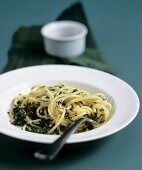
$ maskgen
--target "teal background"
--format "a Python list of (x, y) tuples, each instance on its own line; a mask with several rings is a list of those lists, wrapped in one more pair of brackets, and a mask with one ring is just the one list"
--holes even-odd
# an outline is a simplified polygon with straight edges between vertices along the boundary
[[(30, 143), (13, 139), (3, 135), (0, 135), (0, 170), (15, 170), (22, 169), (20, 170), (30, 169), (39, 170), (50, 169), (75, 170), (80, 169), (84, 170), (88, 169), (111, 170), (109, 169), (118, 170), (142, 170), (142, 132), (141, 134), (142, 124), (141, 109), (136, 119), (126, 128), (114, 135), (97, 141), (79, 145), (67, 145), (66, 147), (56, 160), (52, 162), (43, 162), (36, 160), (32, 157), (32, 152), (38, 148), (40, 148), (42, 145)], [(83, 6), (95, 39), (100, 50), (106, 55), (109, 60), (116, 68), (118, 72), (117, 76), (129, 83), (137, 92), (141, 101), (142, 95), (142, 79), (141, 77), (142, 71), (141, 67), (142, 59), (142, 0), (81, 0)], [(7, 62), (7, 52), (10, 46), (12, 36), (18, 27), (23, 26), (37, 25), (52, 21), (67, 7), (77, 1), (74, 0), (26, 0), (22, 1), (18, 0), (0, 0), (0, 70), (1, 72)]]

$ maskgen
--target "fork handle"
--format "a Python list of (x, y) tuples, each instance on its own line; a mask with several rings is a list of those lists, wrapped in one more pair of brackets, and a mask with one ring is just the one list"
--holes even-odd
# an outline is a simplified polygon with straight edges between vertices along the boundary
[(58, 138), (55, 142), (50, 145), (43, 148), (34, 153), (34, 155), (35, 157), (43, 160), (50, 159), (50, 160), (54, 159), (54, 158), (60, 151), (65, 144), (67, 140), (76, 130), (80, 124), (86, 121), (87, 120), (83, 118), (79, 118), (81, 119), (77, 120), (75, 124), (70, 128), (66, 131), (65, 132), (62, 136)]

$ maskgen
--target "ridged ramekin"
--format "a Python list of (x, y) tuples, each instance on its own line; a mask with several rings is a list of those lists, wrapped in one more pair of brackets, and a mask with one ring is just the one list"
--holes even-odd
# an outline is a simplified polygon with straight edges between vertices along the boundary
[(43, 37), (44, 43), (45, 51), (49, 54), (60, 57), (75, 57), (80, 55), (85, 51), (86, 45), (86, 36), (88, 31), (86, 26), (81, 23), (73, 21), (57, 21), (44, 25), (41, 29), (41, 33)]

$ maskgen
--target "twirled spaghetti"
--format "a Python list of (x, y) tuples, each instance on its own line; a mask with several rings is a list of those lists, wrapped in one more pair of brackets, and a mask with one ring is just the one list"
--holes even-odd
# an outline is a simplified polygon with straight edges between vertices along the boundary
[(76, 88), (71, 86), (64, 83), (62, 83), (52, 86), (39, 86), (39, 85), (32, 87), (30, 93), (25, 95), (20, 94), (13, 100), (9, 114), (11, 123), (15, 125), (21, 126), (23, 130), (37, 133), (48, 134), (62, 134), (68, 128), (77, 120), (82, 117), (87, 117), (96, 121), (98, 123), (94, 126), (87, 123), (83, 123), (77, 130), (76, 132), (81, 132), (89, 130), (97, 127), (101, 124), (109, 119), (111, 115), (112, 105), (106, 100), (106, 96), (102, 93), (89, 94), (87, 91)]

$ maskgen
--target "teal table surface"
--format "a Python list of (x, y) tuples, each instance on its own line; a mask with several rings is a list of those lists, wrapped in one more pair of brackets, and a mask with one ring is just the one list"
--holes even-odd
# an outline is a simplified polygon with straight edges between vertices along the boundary
[[(86, 169), (95, 170), (142, 170), (142, 123), (141, 108), (138, 115), (135, 119), (129, 126), (117, 133), (106, 138), (82, 144), (70, 145), (66, 145), (65, 147), (58, 157), (53, 162), (47, 161), (45, 162), (34, 159), (32, 155), (33, 151), (34, 151), (42, 146), (41, 144), (26, 142), (8, 137), (4, 135), (0, 134), (0, 170), (44, 170), (51, 169), (56, 170), (60, 169), (65, 170), (88, 170)], [(124, 80), (134, 88), (138, 94), (140, 99), (142, 98), (142, 76), (141, 78), (142, 70), (141, 66), (142, 60), (142, 24), (141, 20), (142, 14), (142, 0), (82, 0), (85, 11), (94, 36), (100, 50), (106, 55), (108, 59), (117, 69), (117, 76)], [(10, 46), (12, 34), (19, 27), (23, 25), (27, 26), (39, 24), (39, 25), (43, 23), (53, 21), (61, 11), (76, 1), (74, 0), (54, 0), (50, 1), (44, 0), (26, 0), (22, 1), (14, 0), (12, 1), (4, 0), (0, 2), (0, 71), (3, 69), (7, 62), (7, 52)]]

